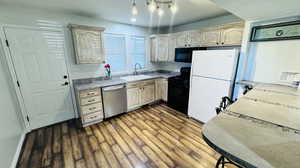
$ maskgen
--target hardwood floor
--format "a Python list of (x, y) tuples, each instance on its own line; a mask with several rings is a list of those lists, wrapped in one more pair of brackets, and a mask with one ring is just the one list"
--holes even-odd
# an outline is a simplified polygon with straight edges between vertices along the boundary
[(146, 107), (112, 119), (99, 124), (81, 129), (76, 128), (74, 121), (70, 121), (44, 128), (36, 130), (27, 135), (18, 164), (20, 168), (34, 167), (60, 168), (64, 167), (69, 168), (95, 168), (99, 167), (104, 168), (108, 167), (115, 168), (210, 168), (214, 168), (219, 155), (210, 148), (203, 140), (201, 134), (201, 124), (191, 119), (189, 119), (163, 104)]

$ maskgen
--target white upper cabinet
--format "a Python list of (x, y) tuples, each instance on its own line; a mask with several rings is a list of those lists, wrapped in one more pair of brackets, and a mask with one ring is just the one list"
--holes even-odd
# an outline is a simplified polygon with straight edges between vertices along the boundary
[(187, 37), (188, 41), (188, 47), (199, 47), (201, 45), (201, 41), (202, 33), (200, 30), (195, 30), (187, 32), (188, 34), (188, 39)]
[(236, 24), (234, 25), (224, 26), (222, 30), (221, 39), (221, 44), (223, 45), (230, 46), (241, 45), (242, 41), (243, 32), (244, 28), (242, 24)]
[(151, 51), (151, 61), (154, 62), (165, 62), (169, 61), (169, 35), (155, 35), (150, 37)]
[(172, 35), (176, 37), (176, 48), (180, 48), (187, 47), (188, 39), (188, 33), (186, 32), (182, 32), (178, 33), (175, 33)]
[(201, 42), (201, 46), (216, 46), (220, 44), (221, 33), (220, 29), (216, 28), (206, 28), (208, 29), (203, 29), (202, 31)]
[(151, 35), (150, 40), (151, 62), (171, 62), (175, 60), (175, 48), (196, 47), (207, 47), (230, 46), (239, 46), (241, 45), (244, 27), (244, 22), (233, 23), (224, 25), (207, 28), (176, 33), (159, 35)]
[(208, 46), (206, 47), (213, 46), (237, 46), (241, 45), (244, 27), (243, 23), (232, 23), (234, 24), (229, 24), (215, 27), (211, 28), (202, 29), (202, 35), (201, 42), (201, 46)]
[(72, 33), (73, 38), (74, 50), (75, 48), (76, 62), (78, 64), (100, 64), (105, 63), (104, 45), (103, 42), (103, 33), (105, 29), (103, 28), (94, 27), (77, 25), (70, 25)]
[(175, 33), (171, 35), (176, 37), (176, 48), (192, 47), (196, 47), (200, 46), (201, 36), (201, 32), (198, 30), (192, 30), (194, 31), (190, 31)]
[(173, 34), (170, 34), (169, 39), (169, 44), (168, 48), (169, 46), (168, 57), (168, 61), (170, 62), (174, 62), (175, 60), (175, 50), (177, 46), (176, 43), (177, 36)]

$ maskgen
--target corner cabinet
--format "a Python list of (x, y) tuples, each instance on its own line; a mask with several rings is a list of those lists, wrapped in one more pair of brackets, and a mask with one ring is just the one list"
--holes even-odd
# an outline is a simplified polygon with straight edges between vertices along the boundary
[(100, 27), (96, 27), (77, 25), (72, 24), (68, 26), (71, 28), (76, 59), (76, 64), (101, 64), (105, 63), (104, 45), (103, 42), (103, 33), (105, 29)]

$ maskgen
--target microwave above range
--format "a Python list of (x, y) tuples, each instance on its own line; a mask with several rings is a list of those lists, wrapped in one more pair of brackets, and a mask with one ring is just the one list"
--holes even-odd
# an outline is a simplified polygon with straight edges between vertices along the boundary
[(198, 50), (205, 50), (208, 48), (204, 47), (192, 47), (190, 48), (176, 48), (175, 51), (175, 62), (180, 62), (191, 63), (192, 61), (192, 57), (193, 51)]

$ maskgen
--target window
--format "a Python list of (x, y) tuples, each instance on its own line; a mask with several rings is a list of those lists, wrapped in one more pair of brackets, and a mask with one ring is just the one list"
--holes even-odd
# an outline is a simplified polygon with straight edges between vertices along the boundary
[(126, 54), (126, 39), (124, 35), (108, 34), (104, 34), (105, 51), (107, 63), (111, 65), (111, 68), (113, 72), (127, 71), (126, 70), (126, 66), (127, 68), (126, 61), (127, 63)]
[(145, 68), (146, 60), (145, 43), (145, 39), (144, 37), (132, 36), (130, 42), (131, 40), (132, 47), (131, 54), (132, 58), (132, 62), (133, 66), (137, 63), (141, 64), (142, 68)]

